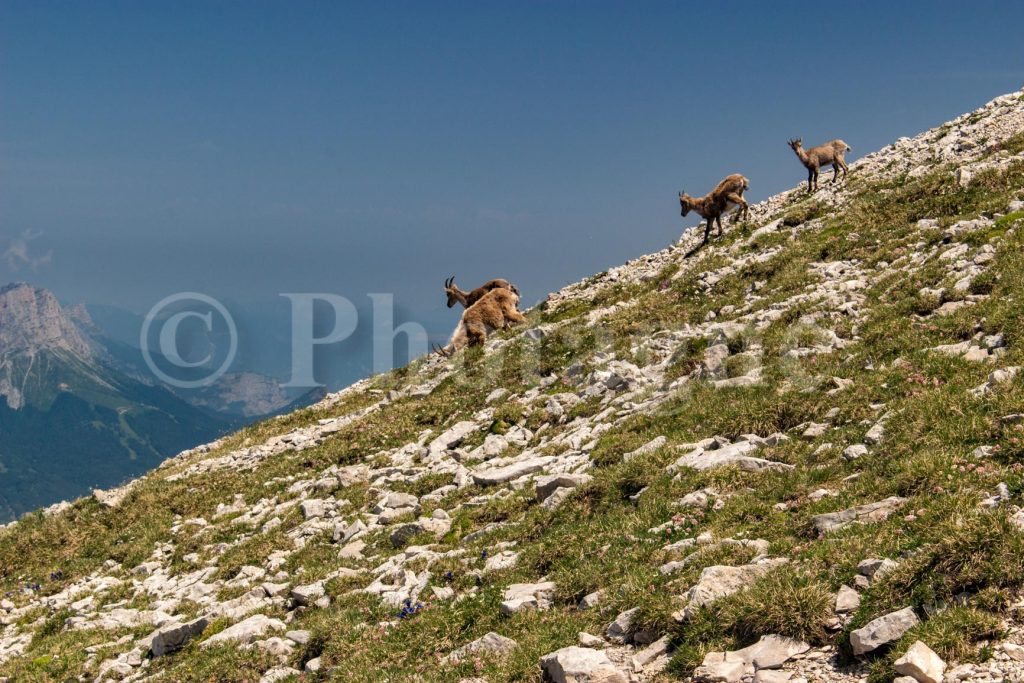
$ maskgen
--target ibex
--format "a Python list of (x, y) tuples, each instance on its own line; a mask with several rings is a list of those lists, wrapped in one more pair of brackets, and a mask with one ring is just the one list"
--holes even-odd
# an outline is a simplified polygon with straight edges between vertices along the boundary
[(446, 357), (467, 346), (482, 345), (491, 331), (503, 329), (514, 324), (527, 322), (525, 316), (517, 310), (519, 295), (511, 290), (499, 287), (487, 292), (476, 302), (465, 309), (448, 345), (444, 347), (435, 347), (436, 352)]
[(739, 206), (744, 220), (747, 216), (749, 207), (743, 196), (743, 192), (749, 188), (749, 180), (739, 173), (726, 176), (712, 192), (701, 198), (694, 198), (681, 191), (679, 197), (681, 208), (681, 214), (684, 218), (692, 210), (707, 220), (703, 241), (707, 243), (713, 222), (717, 222), (718, 228), (718, 235), (722, 236), (722, 227), (721, 216), (731, 208)]
[(832, 165), (834, 172), (832, 183), (836, 182), (841, 167), (845, 178), (848, 171), (848, 167), (842, 156), (851, 149), (843, 140), (837, 139), (805, 151), (802, 147), (802, 138), (788, 140), (788, 143), (808, 171), (808, 193), (813, 192), (817, 190), (819, 170), (822, 166)]
[(502, 279), (492, 279), (479, 287), (468, 292), (461, 290), (458, 286), (454, 284), (454, 275), (446, 280), (444, 286), (447, 297), (447, 307), (452, 308), (456, 302), (461, 303), (465, 309), (475, 303), (488, 292), (496, 288), (502, 288), (507, 289), (518, 295), (519, 291), (515, 286), (506, 280)]

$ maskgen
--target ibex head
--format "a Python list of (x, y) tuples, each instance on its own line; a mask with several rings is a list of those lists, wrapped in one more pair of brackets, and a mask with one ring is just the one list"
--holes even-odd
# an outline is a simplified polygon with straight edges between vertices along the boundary
[(681, 216), (686, 217), (688, 213), (692, 208), (691, 202), (692, 198), (683, 191), (679, 191), (679, 199), (681, 207)]
[(454, 276), (449, 277), (451, 278), (446, 279), (444, 285), (447, 296), (447, 307), (452, 308), (459, 300), (458, 296), (459, 292), (458, 288), (454, 284)]
[(795, 151), (802, 146), (802, 138), (796, 138), (788, 140), (788, 145)]

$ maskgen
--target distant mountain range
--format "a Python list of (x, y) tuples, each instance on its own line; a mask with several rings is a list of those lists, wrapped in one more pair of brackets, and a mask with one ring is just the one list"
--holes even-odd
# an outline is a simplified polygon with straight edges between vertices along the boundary
[(105, 488), (145, 472), (169, 456), (237, 428), (255, 418), (294, 409), (317, 399), (323, 393), (317, 389), (299, 397), (287, 395), (274, 379), (252, 372), (227, 373), (211, 386), (185, 392), (155, 384), (137, 348), (107, 336), (82, 305), (64, 308), (50, 291), (17, 282), (0, 289), (0, 520), (11, 520), (26, 511), (82, 495), (94, 487)]
[[(289, 301), (284, 298), (271, 298), (266, 301), (243, 303), (235, 301), (224, 301), (232, 316), (238, 331), (238, 346), (236, 359), (232, 366), (234, 372), (284, 380), (292, 374), (291, 333), (292, 313)], [(351, 337), (340, 343), (316, 347), (314, 377), (330, 390), (337, 390), (371, 374), (372, 326), (362, 323)], [(86, 308), (90, 319), (99, 330), (108, 347), (119, 346), (111, 352), (149, 378), (152, 374), (143, 362), (138, 346), (143, 316), (115, 306), (89, 304)], [(372, 313), (364, 307), (358, 311), (359, 321), (369, 321)], [(408, 312), (400, 311), (396, 316), (396, 324), (410, 318)], [(238, 384), (227, 373), (218, 385)], [(279, 400), (296, 399), (300, 395), (293, 390)], [(253, 395), (254, 407), (270, 397)], [(204, 394), (208, 391), (179, 393), (189, 401), (192, 393)], [(399, 356), (394, 360), (398, 366), (407, 362), (407, 358)], [(446, 320), (442, 326), (446, 333), (454, 323)], [(327, 315), (327, 323), (333, 323), (333, 316)], [(258, 386), (251, 382), (248, 387), (253, 390)], [(278, 389), (276, 380), (270, 390)], [(317, 329), (317, 335), (329, 331)], [(226, 406), (214, 408), (223, 411)]]

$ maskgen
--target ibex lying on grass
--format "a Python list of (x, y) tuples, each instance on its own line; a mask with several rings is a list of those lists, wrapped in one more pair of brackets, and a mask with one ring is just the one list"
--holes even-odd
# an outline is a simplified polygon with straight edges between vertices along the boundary
[(497, 288), (503, 288), (511, 291), (517, 295), (519, 294), (518, 289), (512, 284), (506, 280), (502, 279), (492, 279), (479, 287), (468, 292), (461, 290), (458, 286), (454, 284), (454, 275), (445, 281), (445, 291), (447, 295), (447, 307), (452, 308), (456, 302), (461, 303), (465, 309), (474, 304), (488, 292)]
[(788, 140), (788, 143), (808, 171), (808, 191), (813, 193), (817, 189), (819, 170), (822, 166), (832, 165), (834, 172), (832, 183), (836, 182), (841, 167), (845, 178), (848, 171), (848, 167), (843, 158), (844, 153), (852, 150), (843, 140), (837, 139), (805, 151), (802, 147), (802, 138)]
[(482, 345), (491, 331), (526, 322), (525, 316), (517, 310), (519, 295), (511, 290), (499, 287), (487, 292), (477, 301), (465, 309), (448, 345), (444, 347), (435, 347), (436, 352), (446, 357), (467, 346)]
[(717, 221), (718, 229), (718, 235), (722, 236), (722, 227), (721, 216), (732, 207), (740, 207), (744, 220), (748, 213), (748, 205), (742, 196), (743, 192), (749, 188), (749, 181), (742, 175), (737, 173), (726, 176), (712, 192), (701, 198), (694, 198), (683, 192), (678, 193), (681, 207), (681, 214), (684, 218), (692, 210), (707, 220), (703, 240), (705, 244), (708, 240), (712, 224)]

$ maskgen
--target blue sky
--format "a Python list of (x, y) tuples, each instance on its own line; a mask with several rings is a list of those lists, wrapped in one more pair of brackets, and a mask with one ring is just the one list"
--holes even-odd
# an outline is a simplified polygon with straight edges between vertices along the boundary
[(235, 301), (268, 302), (283, 292), (333, 292), (366, 302), (366, 292), (393, 292), (410, 314), (447, 333), (455, 316), (444, 309), (441, 282), (453, 273), (464, 286), (500, 275), (516, 281), (530, 304), (554, 288), (666, 245), (696, 221), (679, 217), (675, 192), (704, 193), (728, 172), (744, 172), (757, 200), (805, 178), (785, 139), (800, 135), (809, 143), (842, 136), (859, 155), (952, 117), (1024, 84), (1024, 2), (707, 3), (609, 2), (60, 2), (3, 0), (0, 12), (0, 280), (27, 280), (53, 289), (62, 300), (109, 304), (142, 311), (169, 293), (188, 289)]

